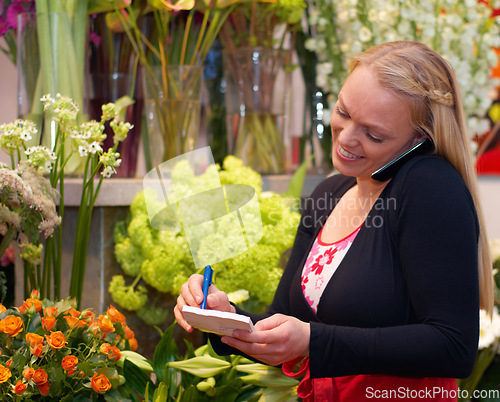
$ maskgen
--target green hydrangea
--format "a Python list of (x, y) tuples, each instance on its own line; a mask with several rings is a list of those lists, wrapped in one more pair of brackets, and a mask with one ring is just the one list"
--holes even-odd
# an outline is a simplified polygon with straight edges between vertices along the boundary
[(187, 271), (187, 267), (183, 263), (183, 251), (175, 241), (173, 241), (165, 247), (157, 247), (152, 251), (151, 258), (144, 261), (141, 267), (141, 272), (143, 280), (149, 285), (155, 288), (161, 292), (173, 293), (175, 277)]
[(246, 289), (254, 297), (267, 304), (271, 303), (276, 288), (283, 272), (279, 265), (280, 259), (280, 254), (274, 247), (260, 243), (245, 252), (238, 255), (228, 260), (215, 264), (214, 269), (215, 276), (214, 281), (218, 288), (223, 289), (227, 292), (233, 292), (242, 289)]
[(115, 244), (115, 254), (117, 261), (120, 265), (125, 273), (130, 276), (136, 276), (140, 273), (142, 265), (144, 261), (140, 248), (133, 244), (130, 238), (124, 238), (123, 241)]
[[(233, 156), (227, 156), (221, 168), (215, 165), (210, 167), (206, 173), (196, 177), (188, 164), (184, 163), (175, 167), (172, 176), (185, 179), (177, 184), (176, 193), (180, 194), (185, 191), (184, 184), (190, 184), (189, 188), (206, 188), (214, 184), (206, 180), (213, 180), (213, 169), (217, 169), (222, 184), (244, 184), (254, 187), (258, 196), (262, 222), (256, 218), (254, 222), (250, 219), (245, 220), (246, 229), (252, 231), (262, 229), (262, 237), (258, 244), (243, 253), (224, 261), (214, 264), (214, 283), (225, 292), (248, 291), (251, 299), (266, 304), (270, 303), (282, 274), (281, 255), (292, 246), (300, 216), (293, 208), (293, 199), (287, 199), (275, 193), (270, 192), (262, 193), (262, 178), (258, 173), (245, 166), (242, 161)], [(143, 282), (161, 292), (177, 295), (189, 276), (198, 271), (194, 264), (191, 249), (196, 250), (200, 261), (212, 261), (216, 255), (220, 254), (221, 247), (241, 247), (239, 232), (226, 221), (221, 223), (211, 220), (202, 228), (198, 228), (197, 241), (189, 243), (184, 232), (166, 231), (158, 231), (151, 226), (146, 205), (152, 206), (158, 212), (162, 207), (151, 190), (147, 190), (136, 195), (130, 208), (130, 217), (116, 225), (114, 235), (115, 243), (115, 255), (125, 274)], [(144, 321), (157, 324), (163, 322), (166, 317), (165, 310), (148, 305), (146, 292), (126, 287), (124, 277), (113, 279), (110, 289), (116, 302), (124, 308), (136, 311)], [(205, 211), (193, 208), (190, 216), (183, 219), (201, 219)], [(203, 202), (210, 204), (209, 197)]]
[(223, 166), (223, 170), (219, 170), (219, 175), (222, 185), (231, 184), (244, 184), (252, 186), (259, 195), (262, 191), (262, 179), (259, 173), (249, 167), (245, 166), (242, 160), (230, 155), (224, 159)]
[(132, 311), (137, 311), (145, 305), (147, 301), (147, 289), (144, 287), (139, 285), (136, 290), (131, 286), (126, 286), (124, 277), (121, 275), (115, 275), (110, 282), (108, 290), (112, 297), (113, 301), (123, 308)]

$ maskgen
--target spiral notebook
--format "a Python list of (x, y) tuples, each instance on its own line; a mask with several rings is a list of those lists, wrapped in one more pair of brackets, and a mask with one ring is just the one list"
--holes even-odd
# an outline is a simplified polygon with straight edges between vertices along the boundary
[(227, 312), (223, 312), (215, 310), (202, 309), (190, 306), (184, 306), (182, 312), (187, 322), (192, 326), (205, 332), (209, 332), (221, 335), (226, 335), (231, 336), (233, 330), (246, 330), (250, 332), (254, 330), (253, 324), (250, 317), (238, 314)]

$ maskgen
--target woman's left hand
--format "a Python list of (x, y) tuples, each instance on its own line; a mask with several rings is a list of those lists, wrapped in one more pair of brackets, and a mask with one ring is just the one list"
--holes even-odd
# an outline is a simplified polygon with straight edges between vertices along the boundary
[(293, 317), (280, 314), (279, 313), (260, 321), (255, 324), (253, 332), (235, 330), (232, 337), (226, 336), (221, 337), (223, 342), (264, 363), (275, 366), (296, 358), (309, 355), (310, 325)]

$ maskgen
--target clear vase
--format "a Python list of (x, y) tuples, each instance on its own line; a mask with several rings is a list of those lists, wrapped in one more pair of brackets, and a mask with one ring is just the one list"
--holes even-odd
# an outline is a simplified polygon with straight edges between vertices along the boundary
[[(31, 12), (18, 14), (17, 60), (18, 76), (18, 117), (31, 120), (39, 126), (39, 138), (32, 138), (30, 145), (36, 145), (41, 144), (53, 150), (56, 140), (56, 128), (49, 116), (43, 117), (43, 107), (40, 100), (43, 95), (50, 94), (53, 98), (58, 94), (69, 97), (79, 106), (81, 111), (78, 117), (79, 122), (85, 121), (85, 117), (82, 111), (84, 106), (84, 85), (86, 62), (86, 48), (88, 33), (87, 15), (82, 13), (70, 14), (63, 12)], [(75, 170), (81, 161), (76, 153), (67, 166), (68, 171)]]
[(160, 67), (145, 67), (143, 71), (144, 83), (144, 97), (145, 111), (148, 130), (147, 143), (144, 147), (146, 154), (146, 162), (148, 170), (163, 162), (190, 151), (194, 150), (197, 144), (200, 122), (200, 110), (203, 67), (195, 67), (187, 65), (172, 65), (164, 68)]
[[(133, 73), (121, 73), (116, 72), (112, 73), (90, 73), (86, 81), (87, 95), (86, 108), (90, 119), (100, 120), (102, 112), (102, 105), (112, 102), (116, 102), (120, 98), (131, 94), (134, 77)], [(119, 167), (115, 169), (118, 171), (113, 177), (135, 177), (136, 173), (141, 127), (143, 104), (142, 96), (138, 96), (142, 91), (135, 91), (134, 104), (126, 108), (124, 120), (131, 123), (133, 127), (129, 132), (126, 139), (118, 145), (117, 151), (120, 155), (122, 161)], [(105, 130), (107, 137), (103, 145), (104, 151), (106, 151), (114, 145), (113, 132), (107, 123)]]
[(228, 152), (242, 159), (246, 164), (262, 174), (281, 174), (287, 171), (287, 155), (284, 136), (285, 130), (287, 103), (287, 97), (289, 86), (286, 82), (287, 76), (284, 69), (286, 64), (287, 52), (282, 50), (263, 48), (238, 48), (233, 51), (224, 51), (224, 74), (226, 81), (226, 109), (228, 140)]

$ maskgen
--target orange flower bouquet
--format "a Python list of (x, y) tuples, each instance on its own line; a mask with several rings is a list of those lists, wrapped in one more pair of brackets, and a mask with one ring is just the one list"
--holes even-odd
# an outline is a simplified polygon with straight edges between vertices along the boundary
[(92, 400), (127, 400), (132, 391), (127, 385), (122, 374), (123, 366), (122, 350), (136, 350), (137, 344), (133, 331), (127, 326), (124, 315), (111, 305), (104, 314), (97, 316), (90, 310), (77, 311), (75, 299), (65, 299), (55, 303), (49, 300), (40, 300), (38, 292), (34, 291), (21, 307), (8, 309), (0, 304), (0, 400), (59, 400), (63, 401)]

